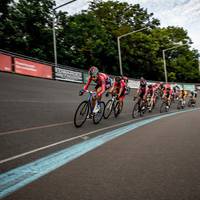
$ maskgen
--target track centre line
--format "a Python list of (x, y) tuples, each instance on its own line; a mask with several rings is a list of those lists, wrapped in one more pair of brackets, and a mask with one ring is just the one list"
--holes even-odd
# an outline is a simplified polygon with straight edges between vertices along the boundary
[[(10, 131), (0, 132), (0, 136), (8, 135), (11, 134), (24, 132), (40, 129), (49, 128), (53, 127), (66, 125), (69, 124), (73, 124), (73, 121), (69, 121), (67, 122), (63, 122), (52, 124), (35, 127), (32, 127), (23, 129), (19, 129)], [(128, 115), (132, 113), (130, 113), (123, 113), (120, 115)]]
[(72, 121), (68, 121), (70, 122), (65, 122), (52, 124), (46, 125), (35, 127), (28, 128), (15, 130), (12, 131), (0, 132), (0, 136), (11, 134), (16, 133), (30, 131), (40, 129), (48, 128), (57, 126), (61, 126), (69, 124), (71, 124), (74, 122)]
[[(141, 120), (141, 118), (137, 118), (139, 119), (134, 119), (124, 122), (120, 123), (110, 126), (98, 129), (81, 135), (74, 137), (59, 141), (60, 142), (53, 143), (49, 145), (32, 150), (18, 155), (14, 156), (11, 157), (6, 159), (0, 160), (0, 164), (6, 163), (6, 162), (20, 158), (37, 152), (43, 150), (59, 145), (64, 143), (78, 139), (98, 132), (103, 131), (107, 129), (113, 128), (126, 124), (140, 120)], [(151, 117), (157, 116), (160, 114), (154, 114), (156, 115), (146, 116), (142, 118), (143, 119), (145, 119)]]
[[(9, 161), (14, 160), (18, 158), (25, 157), (23, 156), (29, 155), (36, 152), (53, 147), (58, 145), (84, 137), (98, 132), (103, 131), (110, 128), (114, 128), (119, 126), (133, 122), (135, 122), (139, 120), (143, 121), (143, 119), (150, 118), (157, 116), (164, 115), (159, 113), (160, 114), (155, 114), (150, 116), (146, 116), (142, 118), (134, 119), (124, 122), (110, 126), (98, 129), (81, 135), (74, 137), (63, 140), (60, 141), (49, 145), (32, 150), (15, 156), (5, 159), (1, 160), (0, 163), (1, 164), (5, 163)], [(189, 111), (198, 110), (200, 110), (200, 108), (195, 108), (197, 109), (191, 109), (179, 112), (181, 113)], [(168, 112), (168, 114), (171, 114), (176, 113), (178, 112)]]
[(55, 152), (24, 165), (18, 167), (10, 170), (0, 175), (0, 198), (6, 197), (8, 195), (18, 190), (36, 180), (63, 166), (85, 154), (103, 145), (108, 142), (117, 138), (121, 136), (129, 133), (138, 128), (154, 122), (167, 117), (174, 116), (178, 114), (195, 111), (200, 110), (200, 108), (195, 109), (190, 109), (178, 112), (169, 113), (165, 115), (161, 115), (156, 117), (151, 117), (148, 119), (142, 120), (138, 122), (129, 124), (113, 130), (104, 133), (100, 135), (85, 141), (71, 146), (59, 151)]

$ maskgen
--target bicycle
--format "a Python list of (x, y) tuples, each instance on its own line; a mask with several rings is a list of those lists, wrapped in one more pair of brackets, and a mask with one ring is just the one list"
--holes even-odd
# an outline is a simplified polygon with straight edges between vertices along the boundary
[(160, 108), (160, 113), (167, 112), (169, 111), (170, 107), (170, 103), (168, 103), (168, 100), (165, 96), (163, 99), (162, 97), (162, 102)]
[(149, 93), (147, 96), (146, 105), (146, 109), (148, 109), (150, 113), (151, 111), (152, 113), (152, 111), (155, 105), (153, 100), (152, 102), (152, 97)]
[(144, 106), (144, 102), (140, 96), (139, 96), (135, 98), (134, 97), (134, 102), (136, 98), (137, 100), (133, 108), (132, 114), (132, 118), (135, 118), (139, 116), (142, 117), (146, 111), (146, 107)]
[(108, 101), (105, 106), (104, 114), (104, 118), (107, 119), (108, 119), (112, 112), (113, 110), (114, 112), (114, 116), (117, 117), (121, 112), (123, 107), (123, 103), (122, 101), (122, 105), (120, 108), (120, 103), (118, 99), (117, 100), (117, 95), (115, 94), (111, 96), (113, 97), (109, 100)]
[(180, 109), (184, 109), (185, 107), (185, 100), (184, 102), (183, 98), (179, 98), (177, 106), (178, 111)]
[(195, 107), (196, 102), (194, 98), (192, 97), (191, 96), (188, 102), (188, 107)]
[[(93, 112), (92, 105), (92, 97), (95, 96), (96, 96), (96, 92), (86, 90), (88, 91), (84, 91), (89, 94), (88, 97), (88, 99), (81, 102), (77, 108), (74, 117), (74, 124), (77, 128), (82, 126), (85, 122), (87, 118), (92, 118), (94, 124), (98, 124), (101, 120), (102, 119), (105, 107), (105, 103), (103, 101), (99, 101), (98, 104), (100, 107), (99, 111), (96, 113)], [(80, 117), (81, 119), (78, 118)]]

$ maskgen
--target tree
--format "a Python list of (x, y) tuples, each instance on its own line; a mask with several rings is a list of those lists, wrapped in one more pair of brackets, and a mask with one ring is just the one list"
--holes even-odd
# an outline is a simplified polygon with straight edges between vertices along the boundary
[(51, 29), (52, 25), (52, 19), (51, 14), (54, 3), (52, 0), (34, 0), (30, 1), (26, 0), (21, 0), (12, 4), (9, 9), (11, 10), (10, 14), (4, 21), (5, 25), (2, 29), (4, 36), (2, 39), (2, 48), (30, 56), (37, 57), (41, 59), (50, 60), (48, 56), (52, 57), (52, 53), (49, 53), (48, 49), (52, 49), (53, 44), (52, 43), (52, 33)]
[[(90, 2), (89, 9), (83, 11), (79, 14), (70, 16), (65, 12), (55, 12), (58, 63), (84, 69), (88, 69), (92, 65), (98, 66), (100, 70), (109, 74), (119, 75), (119, 67), (117, 43), (117, 37), (135, 30), (141, 29), (143, 27), (148, 27), (148, 29), (120, 39), (123, 70), (124, 74), (130, 77), (137, 78), (143, 75), (146, 79), (157, 80), (164, 80), (164, 76), (162, 50), (173, 47), (178, 41), (188, 45), (181, 48), (166, 52), (167, 69), (170, 80), (194, 82), (200, 80), (198, 72), (198, 51), (190, 49), (191, 40), (188, 36), (187, 31), (180, 27), (173, 27), (159, 28), (160, 23), (159, 20), (154, 18), (153, 13), (149, 13), (138, 4), (131, 5), (126, 2), (94, 0)], [(49, 61), (53, 61), (52, 23), (54, 0), (31, 0), (33, 1), (23, 0), (16, 1), (8, 0), (2, 0), (0, 5), (4, 6), (3, 13), (0, 24), (0, 42), (1, 48), (45, 60)]]

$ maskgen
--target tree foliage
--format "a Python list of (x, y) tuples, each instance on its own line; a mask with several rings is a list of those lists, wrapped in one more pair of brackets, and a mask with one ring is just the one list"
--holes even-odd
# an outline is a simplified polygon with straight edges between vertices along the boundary
[[(117, 38), (122, 35), (145, 27), (149, 28), (139, 32), (135, 33), (120, 39), (123, 71), (126, 76), (137, 78), (143, 76), (148, 79), (155, 80), (164, 80), (162, 51), (172, 47), (181, 42), (186, 45), (172, 50), (166, 51), (166, 58), (168, 77), (170, 81), (200, 82), (200, 78), (198, 72), (198, 52), (190, 47), (192, 41), (189, 37), (186, 30), (181, 27), (171, 27), (161, 28), (159, 20), (153, 17), (153, 13), (148, 13), (147, 9), (142, 8), (139, 4), (129, 4), (125, 2), (93, 0), (90, 4), (88, 10), (85, 10), (78, 14), (70, 15), (66, 12), (59, 11), (55, 12), (56, 31), (57, 41), (58, 63), (84, 69), (88, 69), (91, 65), (95, 65), (99, 67), (101, 71), (111, 74), (119, 74), (119, 66)], [(1, 19), (0, 24), (0, 48), (53, 62), (54, 58), (53, 49), (52, 23), (53, 17), (53, 8), (56, 3), (52, 0), (31, 0), (33, 1), (23, 0), (16, 1), (10, 0), (2, 0), (0, 4)]]

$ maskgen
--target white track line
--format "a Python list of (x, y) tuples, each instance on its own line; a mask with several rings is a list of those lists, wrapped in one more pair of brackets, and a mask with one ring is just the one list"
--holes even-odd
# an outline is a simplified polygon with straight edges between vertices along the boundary
[[(120, 123), (110, 126), (98, 129), (81, 135), (74, 137), (59, 141), (60, 142), (53, 143), (49, 145), (32, 150), (21, 154), (16, 155), (6, 159), (0, 161), (0, 164), (6, 163), (6, 162), (17, 159), (18, 158), (25, 157), (23, 156), (29, 155), (36, 152), (50, 148), (67, 142), (75, 140), (80, 138), (84, 139), (84, 137), (98, 132), (103, 131), (107, 129), (113, 128), (126, 124), (137, 121), (143, 119), (156, 116), (163, 115), (159, 113), (160, 114), (156, 114), (148, 116), (142, 117), (143, 118), (134, 119), (124, 122)], [(170, 113), (174, 113), (172, 112), (167, 112)]]
[[(81, 135), (74, 137), (59, 141), (60, 142), (53, 143), (49, 145), (32, 150), (15, 156), (5, 159), (0, 161), (0, 164), (2, 164), (15, 159), (20, 158), (33, 153), (50, 148), (67, 142), (75, 140), (80, 138), (84, 138), (84, 137), (98, 132), (103, 131), (107, 129), (113, 128), (126, 124), (136, 121), (140, 120), (138, 119), (133, 119), (131, 120), (110, 126), (98, 129)], [(148, 116), (141, 118), (144, 119), (148, 117)], [(157, 115), (151, 115), (152, 117)]]
[(70, 122), (65, 122), (52, 124), (46, 125), (35, 127), (28, 128), (15, 130), (12, 131), (0, 132), (0, 136), (11, 134), (16, 133), (30, 131), (40, 129), (48, 128), (52, 127), (65, 125), (70, 124), (74, 123), (72, 122), (74, 121), (68, 121)]
[[(69, 122), (64, 122), (52, 124), (35, 127), (32, 127), (23, 129), (19, 129), (10, 131), (0, 132), (0, 136), (1, 136), (17, 133), (24, 132), (40, 129), (49, 128), (53, 127), (66, 125), (69, 124), (73, 124), (73, 121), (67, 121)], [(122, 113), (119, 115), (128, 115), (131, 113)]]

